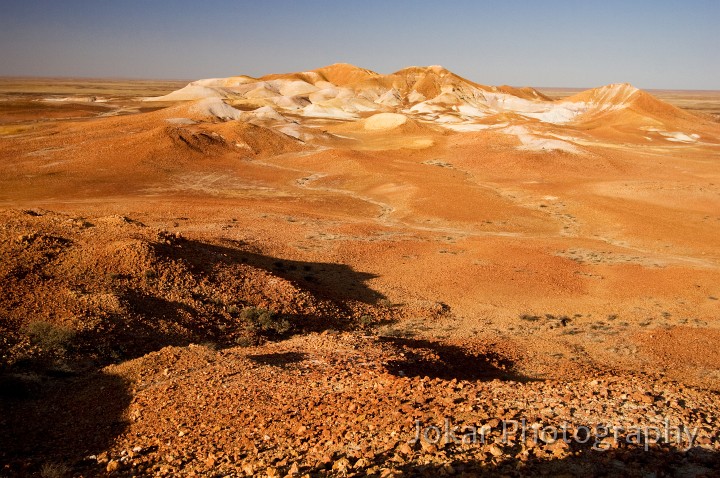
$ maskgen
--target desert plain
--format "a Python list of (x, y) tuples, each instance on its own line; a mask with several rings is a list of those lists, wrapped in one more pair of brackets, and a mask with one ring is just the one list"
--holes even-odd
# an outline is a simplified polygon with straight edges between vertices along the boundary
[[(625, 83), (586, 89), (490, 87), (462, 78), (439, 66), (406, 68), (388, 76), (343, 63), (305, 72), (199, 80), (194, 82), (2, 78), (0, 91), (0, 476), (716, 476), (720, 469), (720, 92), (643, 91)], [(480, 434), (459, 440), (445, 432), (446, 424)], [(678, 434), (652, 435), (654, 427)]]

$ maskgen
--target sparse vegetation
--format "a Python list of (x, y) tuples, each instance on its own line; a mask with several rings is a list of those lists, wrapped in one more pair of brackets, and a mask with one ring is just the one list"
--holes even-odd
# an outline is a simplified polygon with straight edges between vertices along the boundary
[(522, 314), (520, 317), (521, 320), (527, 321), (534, 322), (539, 320), (539, 317), (534, 315), (528, 314)]
[(42, 466), (40, 473), (41, 478), (62, 478), (69, 475), (70, 469), (67, 465), (58, 463), (47, 463)]
[(32, 344), (37, 346), (48, 352), (63, 353), (69, 349), (75, 336), (75, 331), (69, 328), (43, 321), (36, 321), (28, 324), (25, 330)]
[(398, 338), (411, 338), (416, 335), (413, 331), (394, 328), (387, 328), (382, 335), (389, 337)]
[(200, 344), (201, 346), (206, 348), (210, 350), (217, 350), (218, 346), (215, 342), (209, 341), (205, 341)]
[(388, 299), (386, 298), (382, 298), (377, 301), (377, 304), (382, 307), (386, 307), (388, 308), (393, 307), (394, 304)]
[(580, 333), (581, 331), (575, 328), (572, 328), (564, 330), (561, 333), (561, 335), (576, 335)]
[(240, 336), (235, 339), (235, 341), (236, 345), (242, 347), (250, 347), (256, 345), (256, 341), (253, 338), (245, 336)]
[(569, 316), (565, 315), (557, 316), (553, 314), (547, 313), (542, 317), (537, 315), (529, 314), (521, 314), (519, 317), (520, 320), (531, 322), (535, 322), (539, 321), (544, 318), (546, 322), (550, 328), (554, 328), (558, 324), (564, 327), (568, 325), (572, 320)]
[(254, 307), (246, 307), (240, 314), (240, 318), (248, 322), (250, 327), (254, 330), (263, 333), (282, 335), (290, 331), (292, 327), (291, 323), (287, 319), (273, 311), (267, 309)]

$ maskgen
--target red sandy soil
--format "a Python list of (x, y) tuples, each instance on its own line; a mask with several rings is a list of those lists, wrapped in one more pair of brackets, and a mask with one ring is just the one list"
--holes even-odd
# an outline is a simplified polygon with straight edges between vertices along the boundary
[[(318, 119), (282, 110), (285, 119), (229, 119), (197, 108), (195, 102), (143, 102), (137, 89), (156, 95), (170, 91), (151, 84), (101, 90), (105, 102), (68, 99), (46, 102), (47, 91), (34, 83), (22, 91), (22, 82), (0, 100), (0, 476), (652, 476), (718, 476), (720, 401), (720, 125), (710, 115), (690, 113), (623, 85), (576, 94), (571, 101), (623, 105), (617, 108), (596, 108), (565, 124), (542, 121), (507, 110), (472, 121), (492, 128), (458, 132), (414, 113), (397, 128), (366, 129), (367, 112), (354, 120)], [(337, 64), (315, 72), (250, 79), (329, 82), (356, 92), (395, 87), (405, 102), (413, 91), (430, 98), (453, 89), (460, 101), (481, 90), (545, 103), (549, 99), (531, 89), (483, 87), (435, 67), (406, 69), (389, 76)], [(626, 427), (617, 439), (563, 442), (547, 438), (502, 440), (502, 420), (524, 420), (529, 426)], [(410, 443), (416, 424), (441, 425), (447, 416), (456, 425), (489, 425), (485, 443)], [(632, 443), (632, 427), (661, 426), (665, 419), (698, 432), (692, 442)], [(222, 104), (252, 113), (249, 100), (234, 98)], [(529, 149), (522, 134), (494, 126), (506, 123), (532, 133)], [(303, 135), (300, 139), (282, 132), (289, 124)], [(404, 115), (407, 103), (385, 112)]]

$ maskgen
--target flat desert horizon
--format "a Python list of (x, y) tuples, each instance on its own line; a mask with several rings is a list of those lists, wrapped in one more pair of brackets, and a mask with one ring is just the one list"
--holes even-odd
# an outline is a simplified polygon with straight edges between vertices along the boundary
[(0, 77), (0, 427), (0, 476), (717, 476), (720, 438), (720, 91), (641, 90), (626, 82), (585, 88), (487, 86), (438, 66), (409, 67), (387, 75), (340, 62), (315, 70), (187, 81)]

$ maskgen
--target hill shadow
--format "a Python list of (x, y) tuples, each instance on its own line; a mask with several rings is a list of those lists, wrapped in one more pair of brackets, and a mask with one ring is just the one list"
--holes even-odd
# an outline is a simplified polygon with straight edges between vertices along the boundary
[[(149, 244), (159, 261), (158, 268), (168, 268), (180, 264), (187, 268), (196, 283), (206, 283), (203, 293), (189, 286), (187, 290), (172, 294), (164, 293), (174, 282), (165, 283), (157, 271), (137, 271), (137, 275), (149, 274), (144, 278), (154, 285), (144, 286), (126, 277), (117, 275), (112, 291), (126, 311), (121, 314), (106, 314), (102, 330), (88, 330), (78, 334), (79, 342), (85, 344), (82, 351), (89, 355), (101, 348), (98, 366), (137, 357), (169, 345), (184, 346), (193, 343), (211, 342), (220, 347), (237, 345), (234, 337), (250, 325), (240, 317), (243, 307), (255, 307), (241, 289), (244, 278), (237, 275), (237, 287), (218, 274), (218, 270), (227, 267), (246, 265), (288, 280), (300, 291), (309, 291), (316, 302), (306, 311), (300, 306), (291, 311), (278, 311), (278, 319), (286, 320), (292, 325), (286, 332), (270, 333), (270, 338), (277, 339), (297, 333), (320, 331), (330, 328), (344, 330), (357, 327), (357, 312), (352, 309), (352, 301), (365, 304), (371, 307), (385, 297), (366, 284), (377, 275), (356, 271), (344, 264), (290, 261), (245, 250), (238, 241), (226, 246), (168, 236), (167, 241)], [(213, 291), (232, 291), (237, 288), (234, 303), (219, 302)]]
[(470, 381), (499, 379), (526, 382), (534, 380), (513, 371), (514, 362), (491, 351), (473, 352), (466, 348), (446, 343), (422, 339), (387, 337), (381, 337), (382, 341), (390, 343), (405, 353), (403, 359), (389, 361), (386, 366), (389, 373), (400, 376), (414, 376), (436, 378), (444, 380), (465, 380)]
[[(126, 427), (124, 413), (132, 400), (127, 383), (119, 377), (101, 372), (92, 372), (85, 374), (48, 370), (43, 374), (26, 372), (23, 376), (8, 374), (0, 377), (0, 426), (4, 430), (0, 435), (0, 476), (44, 476), (64, 476), (71, 470), (75, 473), (86, 471), (91, 474), (97, 472), (97, 462), (87, 457), (103, 452)], [(57, 475), (48, 474), (53, 470), (61, 473)]]
[(296, 261), (274, 257), (247, 250), (247, 245), (241, 241), (227, 240), (228, 246), (218, 245), (192, 240), (182, 239), (176, 244), (163, 244), (159, 246), (164, 254), (170, 257), (181, 258), (193, 267), (196, 271), (209, 272), (218, 264), (245, 264), (268, 271), (272, 274), (290, 281), (322, 298), (339, 301), (352, 300), (374, 305), (386, 297), (369, 287), (367, 282), (379, 276), (373, 273), (357, 271), (345, 264), (322, 262)]
[[(380, 454), (368, 462), (368, 468), (374, 466), (387, 471), (382, 476), (422, 477), (431, 478), (446, 476), (481, 477), (495, 478), (499, 476), (512, 477), (533, 477), (537, 476), (560, 477), (622, 477), (626, 478), (667, 477), (707, 478), (720, 476), (720, 452), (699, 447), (695, 447), (687, 451), (680, 449), (667, 447), (644, 450), (642, 446), (624, 446), (620, 448), (607, 450), (594, 450), (589, 445), (577, 446), (570, 444), (571, 454), (561, 458), (550, 456), (524, 456), (509, 454), (503, 456), (483, 459), (452, 457), (453, 451), (446, 446), (439, 454), (429, 460), (423, 459), (423, 464), (417, 463), (417, 453), (407, 463), (398, 463), (398, 455), (393, 451)], [(342, 476), (344, 475), (330, 470), (331, 463), (301, 471), (312, 476)], [(466, 446), (484, 446), (479, 444)]]

